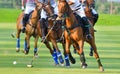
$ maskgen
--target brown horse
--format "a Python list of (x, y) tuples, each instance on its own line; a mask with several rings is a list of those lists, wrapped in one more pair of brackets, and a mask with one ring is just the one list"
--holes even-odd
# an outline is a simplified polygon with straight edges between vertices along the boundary
[[(58, 42), (56, 41), (60, 41), (62, 43), (64, 51), (64, 55), (66, 64), (66, 66), (69, 66), (68, 56), (66, 55), (65, 46), (65, 44), (63, 38), (62, 40), (63, 36), (62, 26), (60, 25), (61, 23), (56, 21), (55, 18), (56, 20), (56, 15), (52, 14), (55, 13), (53, 11), (53, 7), (50, 6), (52, 5), (47, 4), (47, 5), (42, 8), (46, 11), (48, 18), (47, 19), (48, 23), (47, 30), (48, 34), (46, 36), (46, 40), (47, 42), (51, 42), (54, 50), (54, 54), (55, 52), (57, 56), (55, 56), (59, 58), (57, 59), (59, 59), (61, 64), (63, 64), (63, 61), (62, 56), (57, 44)], [(37, 30), (40, 30), (40, 26), (39, 29)], [(57, 65), (57, 60), (56, 63)]]
[[(92, 13), (92, 9), (94, 4), (94, 0), (85, 0), (84, 4), (85, 2), (85, 13), (87, 17), (89, 20), (89, 21), (93, 27), (94, 29), (95, 24), (94, 17)], [(89, 55), (92, 56), (93, 56), (93, 48), (91, 46)], [(96, 31), (95, 29), (94, 31)]]
[[(62, 57), (61, 53), (57, 45), (56, 38), (57, 35), (56, 34), (53, 30), (53, 28), (54, 26), (49, 26), (52, 24), (53, 25), (53, 21), (52, 16), (53, 16), (53, 12), (52, 8), (50, 4), (46, 4), (46, 6), (44, 3), (43, 9), (45, 10), (48, 17), (47, 20), (49, 22), (45, 22), (48, 23), (48, 28), (46, 25), (45, 28), (47, 28), (47, 34), (45, 39), (46, 39), (44, 43), (45, 43), (46, 47), (50, 50), (50, 52), (54, 59), (55, 65), (59, 65), (59, 63), (57, 59), (58, 57), (62, 66), (63, 64), (64, 66), (64, 61)], [(37, 28), (38, 28), (38, 33), (41, 38), (41, 24), (40, 26), (41, 22), (38, 22), (38, 24), (39, 24)], [(54, 53), (52, 49), (52, 48), (49, 43), (50, 42), (51, 42), (54, 50)]]
[[(72, 11), (69, 6), (67, 2), (64, 0), (59, 0), (58, 5), (58, 12), (59, 10), (58, 17), (58, 21), (60, 17), (61, 20), (63, 16), (63, 20), (65, 20), (65, 24), (66, 22), (65, 27), (64, 35), (66, 44), (65, 43), (66, 51), (66, 52), (69, 56), (70, 50), (70, 45), (73, 44), (75, 44), (73, 45), (76, 47), (78, 54), (81, 56), (82, 54), (83, 56), (83, 48), (84, 42), (83, 38), (84, 40), (83, 35), (83, 31), (81, 27), (80, 27), (76, 18), (72, 12)], [(82, 66), (86, 66), (85, 60), (82, 61)], [(77, 46), (75, 46), (75, 45), (77, 45), (80, 47), (78, 49)], [(85, 58), (84, 55), (82, 58), (86, 59)], [(71, 58), (70, 55), (69, 58)]]
[[(24, 53), (27, 54), (28, 54), (30, 48), (30, 44), (29, 40), (30, 42), (30, 37), (33, 36), (35, 38), (34, 43), (35, 41), (34, 50), (34, 55), (38, 54), (37, 53), (37, 43), (39, 36), (36, 31), (37, 23), (37, 22), (39, 18), (39, 13), (41, 9), (42, 5), (41, 7), (41, 3), (37, 3), (35, 9), (31, 14), (31, 18), (30, 16), (29, 21), (26, 25), (25, 39), (24, 48)], [(16, 48), (16, 52), (19, 52), (20, 48), (20, 35), (22, 27), (23, 27), (22, 22), (23, 17), (24, 13), (22, 12), (19, 16), (17, 20), (17, 25), (16, 23), (17, 29), (17, 34), (16, 32), (17, 41)]]
[[(94, 55), (98, 63), (100, 70), (100, 71), (104, 71), (104, 69), (102, 65), (98, 54), (97, 49), (95, 44), (94, 31), (93, 27), (90, 28), (91, 33), (93, 37), (92, 39), (88, 40), (86, 38), (84, 34), (83, 35), (83, 31), (82, 28), (78, 25), (77, 25), (78, 23), (76, 18), (72, 12), (72, 11), (69, 6), (67, 2), (65, 1), (67, 0), (59, 0), (58, 5), (58, 11), (59, 11), (58, 15), (58, 19), (64, 19), (66, 23), (65, 25), (66, 29), (64, 32), (65, 39), (66, 43), (66, 51), (68, 55), (70, 51), (70, 45), (72, 44), (76, 45), (76, 48), (79, 55), (81, 55), (83, 53), (83, 49), (84, 41), (86, 41), (90, 44), (94, 51)], [(81, 59), (82, 63), (85, 63), (85, 57), (84, 57)]]

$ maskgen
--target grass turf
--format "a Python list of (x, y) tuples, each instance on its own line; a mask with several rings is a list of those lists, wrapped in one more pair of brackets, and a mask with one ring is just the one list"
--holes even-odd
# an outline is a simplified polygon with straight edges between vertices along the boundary
[[(10, 23), (14, 23), (16, 20), (21, 11), (20, 9), (6, 9), (0, 8), (0, 15), (1, 13), (0, 18), (0, 22), (4, 23), (8, 22), (8, 23), (12, 22)], [(120, 15), (116, 15), (104, 14), (99, 14), (99, 18), (97, 23), (95, 24), (98, 25), (105, 25), (103, 24), (108, 25), (119, 25), (120, 24), (119, 17), (120, 19)]]
[[(88, 66), (88, 68), (86, 69), (82, 69), (80, 66), (79, 57), (77, 54), (73, 54), (73, 55), (76, 59), (76, 64), (72, 65), (72, 63), (70, 68), (62, 67), (55, 67), (51, 56), (48, 49), (45, 46), (39, 47), (39, 58), (35, 59), (33, 63), (34, 67), (32, 68), (27, 68), (26, 65), (29, 64), (32, 59), (33, 53), (33, 47), (34, 45), (33, 38), (31, 38), (31, 47), (30, 52), (28, 55), (24, 55), (22, 52), (18, 53), (15, 52), (16, 43), (16, 39), (12, 38), (10, 34), (16, 31), (15, 26), (15, 22), (18, 16), (21, 11), (16, 9), (0, 9), (0, 14), (2, 14), (0, 18), (0, 73), (3, 74), (11, 74), (15, 73), (20, 74), (75, 74), (83, 74), (81, 73), (88, 74), (101, 74), (101, 72), (99, 72), (98, 66), (96, 60), (92, 57), (89, 56), (89, 45), (87, 44), (85, 44), (85, 48), (84, 48), (86, 59)], [(96, 25), (95, 28), (97, 31), (95, 34), (96, 38), (96, 43), (101, 60), (103, 65), (105, 69), (105, 72), (102, 72), (102, 74), (120, 74), (120, 70), (119, 72), (120, 66), (120, 33), (119, 35), (120, 29), (120, 22), (119, 20), (120, 16), (118, 15), (110, 15), (100, 14), (100, 16), (99, 20)], [(21, 34), (21, 50), (23, 49), (24, 39), (24, 34)], [(12, 61), (17, 61), (17, 64), (15, 65), (11, 64), (14, 62)], [(58, 44), (61, 50), (62, 52), (62, 48), (60, 44)], [(38, 44), (40, 46), (40, 40)], [(72, 47), (71, 50), (72, 51), (73, 51)]]
[[(16, 31), (15, 28), (15, 23), (0, 23), (1, 27), (0, 28), (0, 35), (1, 33), (0, 40), (0, 73), (3, 74), (11, 74), (15, 73), (20, 74), (57, 74), (83, 74), (81, 73), (88, 74), (101, 74), (101, 72), (99, 71), (97, 63), (94, 57), (90, 57), (89, 54), (89, 45), (85, 43), (85, 48), (84, 48), (86, 59), (88, 66), (88, 68), (86, 69), (82, 69), (80, 66), (79, 56), (77, 54), (73, 54), (73, 55), (76, 59), (76, 64), (72, 65), (72, 63), (70, 68), (62, 67), (58, 67), (54, 66), (53, 60), (50, 54), (48, 49), (43, 45), (43, 46), (39, 48), (39, 58), (35, 59), (33, 63), (34, 68), (27, 68), (26, 65), (29, 64), (32, 59), (33, 53), (33, 48), (34, 44), (33, 42), (33, 38), (31, 38), (31, 47), (30, 52), (28, 55), (24, 55), (22, 52), (18, 53), (15, 52), (16, 41), (17, 40), (13, 38), (9, 35), (13, 32)], [(120, 66), (120, 53), (120, 33), (119, 35), (120, 29), (120, 25), (115, 26), (97, 25), (96, 24), (95, 28), (98, 32), (95, 33), (96, 39), (96, 43), (101, 60), (103, 65), (105, 69), (105, 72), (102, 72), (102, 74), (120, 74), (120, 70), (119, 72)], [(23, 48), (24, 34), (21, 34), (21, 51)], [(15, 65), (13, 65), (13, 61), (17, 61), (17, 64)], [(62, 52), (62, 48), (60, 44), (58, 44), (61, 50)], [(40, 40), (38, 44), (40, 47)], [(72, 47), (71, 50), (72, 51), (73, 51)]]
[(15, 22), (17, 18), (21, 11), (20, 9), (6, 9), (0, 8), (0, 15), (1, 13), (0, 18), (0, 22)]

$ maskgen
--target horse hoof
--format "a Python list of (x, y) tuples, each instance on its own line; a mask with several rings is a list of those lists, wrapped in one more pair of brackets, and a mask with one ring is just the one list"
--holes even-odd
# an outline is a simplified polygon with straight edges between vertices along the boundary
[(102, 67), (100, 67), (100, 72), (103, 72), (104, 70), (104, 68)]
[(62, 68), (64, 65), (65, 67), (64, 63), (61, 63)]
[(75, 62), (77, 61), (73, 58), (70, 58), (70, 62), (73, 64), (77, 63)]
[(87, 66), (82, 66), (83, 69), (87, 68)]
[(38, 53), (34, 53), (34, 57), (37, 58), (38, 58)]
[(92, 56), (93, 56), (93, 52), (90, 52), (89, 55)]
[(60, 64), (56, 64), (55, 62), (55, 66), (58, 67), (59, 65)]
[(16, 52), (19, 52), (21, 50), (18, 48), (16, 48)]
[(29, 50), (24, 50), (22, 51), (26, 56), (29, 52)]
[(70, 64), (69, 66), (66, 66), (66, 68), (70, 68)]
[(82, 66), (83, 69), (87, 68), (87, 64), (85, 63), (83, 63)]

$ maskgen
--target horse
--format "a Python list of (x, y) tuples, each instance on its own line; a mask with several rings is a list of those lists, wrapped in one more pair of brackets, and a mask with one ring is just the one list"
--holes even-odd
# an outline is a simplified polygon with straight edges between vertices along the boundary
[[(34, 11), (30, 13), (32, 14), (31, 15), (27, 24), (26, 25), (25, 37), (24, 48), (23, 52), (26, 54), (30, 53), (29, 52), (30, 47), (30, 43), (29, 40), (30, 42), (30, 38), (32, 35), (35, 39), (34, 40), (34, 56), (37, 55), (37, 44), (39, 36), (37, 33), (36, 26), (37, 28), (37, 22), (39, 18), (39, 14), (41, 10), (42, 6), (41, 3), (37, 3)], [(19, 16), (17, 20), (16, 26), (17, 30), (16, 35), (17, 40), (16, 43), (16, 52), (19, 52), (20, 50), (20, 35), (22, 27), (23, 27), (22, 22), (23, 17), (24, 13), (23, 11)]]
[[(54, 48), (54, 52), (56, 56), (57, 58), (58, 56), (58, 60), (59, 59), (61, 64), (65, 63), (64, 62), (60, 51), (57, 44), (59, 40), (60, 44), (61, 42), (64, 50), (64, 54), (66, 65), (67, 66), (69, 66), (68, 56), (66, 55), (65, 46), (64, 40), (61, 38), (63, 38), (62, 35), (63, 34), (62, 27), (59, 22), (56, 21), (55, 18), (56, 20), (56, 15), (53, 14), (53, 9), (51, 5), (49, 4), (47, 4), (47, 5), (42, 8), (46, 11), (48, 18), (47, 19), (48, 23), (47, 30), (48, 34), (46, 36), (46, 40), (47, 42), (51, 42), (52, 44), (53, 50)], [(56, 62), (55, 60), (56, 66), (58, 64), (57, 60)], [(49, 50), (50, 49), (52, 48), (48, 45), (47, 48), (49, 46)], [(38, 31), (39, 30), (38, 32), (40, 32), (40, 27), (39, 27)], [(40, 26), (40, 22), (39, 25)], [(38, 33), (40, 34), (42, 33)], [(46, 45), (46, 42), (45, 43)]]
[(78, 53), (82, 58), (80, 58), (83, 65), (85, 62), (85, 57), (80, 55), (84, 54), (83, 48), (84, 44), (84, 41), (86, 41), (90, 44), (94, 51), (94, 55), (98, 63), (98, 64), (100, 71), (104, 71), (104, 69), (100, 60), (100, 58), (98, 54), (97, 49), (95, 42), (94, 34), (94, 30), (92, 24), (90, 30), (93, 37), (93, 38), (89, 40), (87, 39), (86, 38), (82, 29), (83, 28), (79, 26), (78, 23), (78, 22), (71, 9), (69, 6), (69, 5), (66, 0), (58, 0), (58, 10), (59, 14), (58, 12), (58, 18), (56, 19), (61, 20), (65, 20), (65, 24), (66, 30), (65, 29), (64, 33), (66, 44), (66, 52), (69, 56), (70, 50), (70, 45), (73, 44), (77, 46), (75, 46)]
[(84, 42), (83, 38), (84, 40), (83, 35), (83, 31), (81, 27), (80, 27), (76, 18), (72, 12), (72, 11), (69, 6), (67, 2), (64, 0), (59, 0), (58, 3), (58, 13), (59, 11), (58, 15), (58, 19), (56, 20), (62, 20), (60, 19), (65, 20), (65, 26), (64, 24), (65, 28), (64, 32), (65, 42), (66, 42), (65, 45), (66, 49), (65, 49), (67, 54), (69, 57), (70, 58), (74, 59), (75, 61), (75, 59), (68, 55), (71, 55), (69, 54), (70, 52), (70, 47), (72, 43), (74, 45), (76, 50), (80, 56), (81, 59), (84, 59), (80, 62), (82, 62), (82, 67), (86, 67), (87, 65), (85, 62), (84, 52), (83, 49)]
[[(92, 9), (94, 4), (94, 0), (85, 0), (84, 4), (85, 6), (85, 10), (84, 8), (85, 12), (85, 13), (87, 17), (89, 20), (89, 21), (93, 27), (94, 28), (96, 21), (95, 23), (94, 18), (92, 13)], [(94, 48), (90, 47), (90, 51), (89, 55), (92, 56), (93, 56), (93, 49)], [(95, 29), (95, 31), (96, 31), (96, 30)]]

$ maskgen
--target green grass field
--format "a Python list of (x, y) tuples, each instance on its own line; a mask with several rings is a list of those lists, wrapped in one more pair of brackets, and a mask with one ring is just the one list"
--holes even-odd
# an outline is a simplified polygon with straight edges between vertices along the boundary
[[(60, 74), (65, 73), (70, 74), (74, 74), (74, 73), (78, 74), (82, 73), (87, 74), (100, 74), (96, 60), (95, 61), (94, 57), (91, 57), (87, 54), (89, 54), (89, 45), (87, 44), (85, 44), (85, 51), (86, 59), (88, 64), (88, 68), (86, 69), (82, 69), (80, 66), (79, 57), (77, 54), (73, 54), (73, 55), (76, 59), (77, 60), (76, 64), (72, 65), (71, 64), (71, 68), (61, 67), (55, 67), (51, 56), (49, 53), (48, 49), (43, 45), (40, 49), (39, 47), (39, 58), (35, 59), (33, 63), (34, 67), (32, 68), (27, 68), (26, 65), (29, 64), (32, 59), (33, 53), (33, 38), (31, 38), (31, 47), (30, 54), (26, 55), (25, 56), (22, 52), (18, 53), (15, 52), (16, 40), (10, 36), (11, 33), (15, 31), (15, 23), (0, 23), (0, 25), (3, 25), (0, 28), (0, 35), (1, 33), (0, 40), (0, 72), (3, 74), (7, 74), (7, 73), (11, 74), (15, 73), (20, 74), (26, 73), (24, 74), (34, 74), (32, 73), (39, 74), (48, 74), (46, 73), (53, 74)], [(96, 34), (96, 42), (98, 49), (99, 54), (101, 58), (102, 63), (106, 71), (101, 74), (118, 74), (120, 73), (119, 69), (120, 69), (120, 34), (119, 35), (120, 30), (120, 26), (102, 26), (96, 25), (95, 29), (99, 31), (98, 32), (94, 34)], [(22, 51), (23, 47), (24, 34), (21, 34), (21, 49)], [(13, 61), (17, 61), (17, 64), (15, 65), (12, 64)], [(60, 44), (59, 45), (59, 46), (62, 52), (62, 48)], [(41, 45), (40, 41), (38, 42), (39, 46)], [(72, 47), (71, 50), (73, 51)]]
[[(1, 15), (0, 16), (0, 22), (9, 22), (14, 23), (15, 22), (17, 18), (20, 13), (21, 12), (23, 12), (19, 9), (6, 9), (0, 8), (0, 14), (3, 14)], [(120, 16), (120, 15), (116, 15), (104, 14), (99, 14), (99, 19), (97, 23), (95, 24), (100, 25), (120, 25), (120, 20), (119, 22)]]
[[(17, 53), (15, 52), (16, 44), (16, 39), (11, 37), (11, 33), (15, 32), (16, 31), (15, 26), (15, 19), (16, 17), (20, 11), (17, 11), (15, 15), (17, 15), (16, 16), (12, 16), (10, 17), (15, 17), (6, 21), (4, 18), (2, 21), (0, 16), (0, 74), (21, 74), (120, 74), (120, 24), (118, 21), (120, 19), (120, 17), (119, 16), (114, 19), (109, 17), (108, 15), (103, 15), (105, 14), (100, 15), (100, 18), (95, 28), (97, 31), (95, 34), (96, 39), (96, 43), (101, 60), (105, 70), (104, 72), (100, 72), (96, 61), (94, 57), (90, 57), (89, 54), (89, 45), (85, 43), (84, 52), (85, 50), (86, 61), (88, 65), (88, 68), (84, 69), (83, 70), (80, 66), (80, 62), (79, 57), (78, 55), (73, 53), (73, 55), (76, 59), (76, 64), (71, 64), (71, 67), (69, 68), (59, 66), (59, 67), (54, 66), (54, 64), (51, 56), (48, 49), (43, 45), (42, 47), (39, 47), (41, 43), (39, 39), (38, 45), (39, 49), (39, 58), (35, 59), (33, 63), (34, 68), (27, 68), (26, 65), (29, 64), (32, 59), (33, 55), (33, 48), (34, 44), (33, 42), (33, 38), (31, 38), (31, 46), (30, 53), (27, 55), (26, 55), (21, 52)], [(24, 40), (24, 34), (21, 34), (21, 50), (23, 50)], [(108, 18), (109, 22), (104, 21), (103, 23), (102, 18), (103, 18), (107, 20)], [(17, 65), (13, 65), (13, 61), (17, 61)], [(115, 20), (115, 19), (119, 17), (119, 19), (117, 20), (112, 23), (111, 21)], [(60, 49), (62, 50), (61, 44), (58, 44)], [(7, 15), (6, 20), (7, 18), (10, 15)], [(114, 17), (116, 16), (112, 15), (110, 16)], [(73, 51), (72, 47), (71, 50), (72, 51)], [(110, 25), (107, 24), (110, 23)], [(5, 14), (4, 16), (6, 16)], [(9, 10), (8, 11), (9, 13)], [(112, 19), (114, 20), (111, 20)]]

